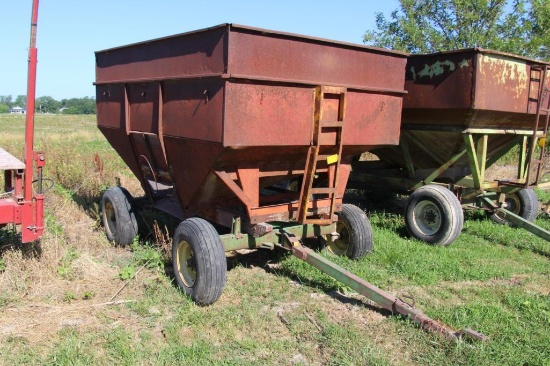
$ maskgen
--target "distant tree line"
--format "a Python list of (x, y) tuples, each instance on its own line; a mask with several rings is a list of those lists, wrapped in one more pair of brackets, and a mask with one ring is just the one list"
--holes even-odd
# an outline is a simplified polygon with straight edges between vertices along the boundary
[[(43, 96), (35, 99), (35, 113), (51, 113), (74, 114), (96, 114), (96, 102), (94, 97), (88, 97), (67, 99), (63, 99), (59, 101), (49, 96)], [(26, 108), (26, 95), (18, 95), (15, 99), (10, 95), (5, 96), (0, 96), (0, 113), (8, 113), (11, 108), (16, 107)]]

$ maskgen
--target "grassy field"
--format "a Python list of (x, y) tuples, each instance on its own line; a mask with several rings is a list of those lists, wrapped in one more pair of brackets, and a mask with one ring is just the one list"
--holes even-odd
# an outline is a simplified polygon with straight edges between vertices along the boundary
[[(0, 231), (0, 364), (103, 365), (177, 364), (200, 365), (501, 365), (550, 365), (550, 244), (522, 230), (496, 225), (479, 212), (467, 212), (463, 232), (457, 241), (447, 248), (430, 246), (406, 236), (403, 217), (391, 207), (399, 207), (399, 201), (392, 202), (387, 209), (368, 212), (374, 231), (375, 248), (372, 254), (357, 261), (326, 255), (339, 264), (378, 286), (399, 296), (410, 295), (427, 315), (456, 329), (473, 328), (490, 337), (487, 343), (468, 342), (451, 343), (421, 330), (414, 324), (387, 312), (304, 263), (280, 251), (257, 251), (228, 253), (228, 283), (220, 300), (210, 307), (199, 307), (182, 294), (173, 283), (170, 256), (170, 236), (173, 226), (156, 223), (158, 216), (146, 214), (142, 219), (147, 225), (139, 240), (127, 248), (116, 248), (106, 240), (99, 222), (98, 203), (102, 191), (119, 181), (135, 195), (142, 195), (140, 185), (95, 127), (95, 116), (41, 116), (36, 117), (36, 144), (47, 156), (46, 176), (56, 182), (46, 197), (46, 232), (39, 246), (20, 246), (9, 228)], [(0, 115), (0, 146), (21, 157), (24, 119), (20, 116)], [(350, 192), (348, 199), (365, 208), (369, 199), (360, 192)], [(538, 224), (550, 230), (550, 219), (540, 214)], [(546, 192), (538, 192), (544, 201), (550, 199)]]

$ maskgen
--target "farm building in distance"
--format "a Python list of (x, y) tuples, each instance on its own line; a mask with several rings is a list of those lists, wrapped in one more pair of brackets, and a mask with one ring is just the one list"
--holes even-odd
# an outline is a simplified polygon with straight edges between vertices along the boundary
[(26, 114), (26, 109), (22, 108), (18, 106), (14, 107), (9, 109), (9, 113), (14, 114)]

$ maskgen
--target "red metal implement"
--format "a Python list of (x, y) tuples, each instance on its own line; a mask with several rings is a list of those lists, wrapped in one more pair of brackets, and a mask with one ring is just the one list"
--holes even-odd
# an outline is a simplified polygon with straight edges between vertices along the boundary
[[(37, 57), (36, 39), (39, 1), (34, 0), (32, 8), (28, 69), (27, 96), (27, 105), (25, 137), (24, 163), (20, 161), (4, 150), (0, 148), (0, 170), (4, 170), (4, 191), (1, 195), (0, 202), (0, 226), (7, 224), (21, 225), (21, 239), (22, 243), (33, 242), (42, 236), (44, 225), (43, 212), (42, 169), (45, 163), (45, 156), (40, 152), (34, 151), (33, 141), (34, 137), (34, 121)], [(36, 194), (33, 195), (33, 170), (36, 164), (38, 180)]]

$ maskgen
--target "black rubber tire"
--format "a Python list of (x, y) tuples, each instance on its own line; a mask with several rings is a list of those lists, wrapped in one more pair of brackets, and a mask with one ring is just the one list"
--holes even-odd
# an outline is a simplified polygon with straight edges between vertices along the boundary
[(123, 246), (130, 244), (137, 235), (138, 229), (133, 202), (133, 198), (127, 190), (122, 187), (111, 187), (104, 192), (101, 201), (101, 216), (102, 220), (108, 240), (113, 241), (116, 245)]
[[(515, 214), (533, 223), (540, 211), (538, 198), (534, 190), (530, 188), (525, 188), (513, 193), (507, 194), (505, 200), (508, 205), (505, 208)], [(511, 226), (517, 226), (500, 217), (495, 212), (488, 212), (488, 216), (494, 221), (500, 224), (507, 224)]]
[(441, 186), (435, 185), (426, 185), (414, 191), (408, 199), (405, 209), (405, 221), (407, 229), (410, 235), (425, 242), (442, 246), (447, 246), (454, 242), (463, 228), (464, 214), (460, 203), (456, 196), (449, 190)]
[(199, 305), (208, 305), (213, 303), (221, 296), (226, 282), (227, 262), (222, 244), (219, 235), (213, 226), (205, 220), (200, 218), (190, 218), (180, 223), (176, 229), (173, 239), (172, 250), (172, 260), (176, 281), (179, 287)]
[(373, 244), (372, 228), (369, 220), (364, 211), (358, 207), (350, 204), (344, 204), (341, 212), (337, 213), (339, 219), (336, 225), (336, 230), (340, 235), (338, 239), (334, 241), (327, 239), (326, 246), (329, 251), (337, 255), (346, 255), (351, 259), (357, 259), (371, 252)]

